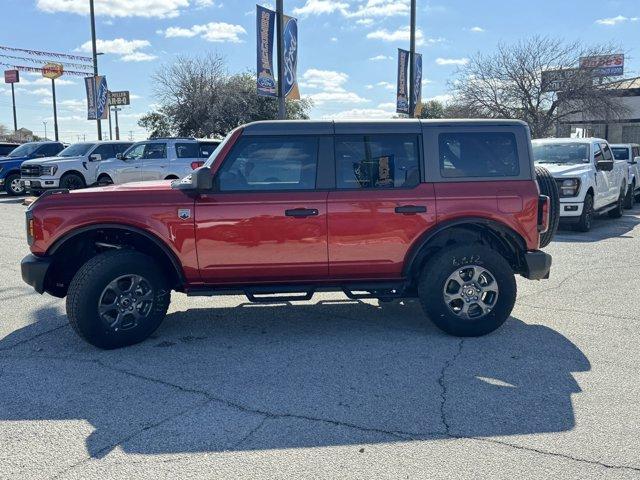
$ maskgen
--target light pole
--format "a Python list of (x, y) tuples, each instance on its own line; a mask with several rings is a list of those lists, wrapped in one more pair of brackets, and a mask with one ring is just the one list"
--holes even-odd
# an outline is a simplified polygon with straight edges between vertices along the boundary
[(120, 111), (122, 109), (116, 106), (115, 108), (114, 106), (115, 118), (115, 132), (116, 140), (120, 140), (120, 133), (118, 119), (118, 111)]
[(286, 117), (285, 86), (284, 85), (284, 48), (283, 29), (284, 23), (283, 4), (283, 0), (277, 0), (276, 15), (277, 20), (276, 23), (276, 28), (278, 67), (278, 118), (282, 120), (287, 118)]
[[(91, 33), (92, 39), (92, 50), (93, 60), (94, 74), (94, 78), (97, 78), (98, 74), (97, 53), (96, 42), (95, 21), (94, 4), (94, 0), (89, 0), (90, 6)], [(97, 124), (97, 128), (98, 140), (102, 140), (101, 120), (98, 117), (96, 120)]]
[(415, 114), (415, 71), (414, 65), (415, 61), (416, 19), (416, 0), (411, 0), (410, 29), (410, 44), (409, 67), (409, 117), (413, 118)]
[(47, 140), (47, 122), (45, 121), (42, 122), (44, 126), (44, 139)]

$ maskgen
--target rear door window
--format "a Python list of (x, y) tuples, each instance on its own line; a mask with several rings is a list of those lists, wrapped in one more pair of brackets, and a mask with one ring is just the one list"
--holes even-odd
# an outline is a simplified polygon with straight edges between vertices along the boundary
[(115, 157), (114, 149), (112, 144), (103, 144), (98, 146), (93, 150), (92, 155), (94, 154), (98, 154), (101, 156), (101, 160), (104, 160)]
[(147, 159), (151, 160), (158, 159), (166, 159), (166, 143), (148, 143), (145, 147), (142, 159)]
[(462, 132), (460, 133), (440, 133), (439, 138), (439, 165), (441, 176), (445, 178), (510, 177), (517, 177), (520, 173), (519, 158), (516, 138), (513, 133), (503, 132)]
[(618, 160), (630, 160), (629, 155), (629, 149), (626, 147), (613, 147), (612, 150), (615, 159)]
[(418, 135), (400, 135), (340, 135), (335, 137), (336, 179), (336, 185), (338, 189), (368, 189), (411, 188), (417, 186), (420, 182), (418, 139)]
[(175, 143), (176, 154), (177, 158), (193, 158), (191, 159), (199, 158), (199, 145), (194, 142), (185, 143), (187, 142)]
[(51, 144), (47, 144), (43, 145), (38, 149), (37, 154), (45, 157), (49, 157), (57, 155), (63, 148), (61, 144), (57, 143), (53, 143)]
[(247, 137), (240, 140), (226, 159), (220, 170), (218, 181), (219, 191), (269, 191), (292, 190), (315, 190), (318, 155), (318, 139), (314, 137), (290, 137)]
[(199, 158), (207, 158), (210, 156), (220, 143), (221, 142), (199, 142)]

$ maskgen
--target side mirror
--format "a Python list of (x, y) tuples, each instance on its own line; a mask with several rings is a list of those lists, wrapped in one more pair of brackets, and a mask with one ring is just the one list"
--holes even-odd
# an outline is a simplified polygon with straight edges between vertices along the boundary
[(634, 158), (632, 164), (636, 164), (640, 163), (640, 156), (638, 156)]
[(614, 166), (614, 162), (611, 160), (601, 160), (596, 163), (596, 169), (600, 171), (605, 171), (609, 172), (613, 170)]
[(89, 156), (89, 161), (94, 162), (101, 161), (102, 159), (102, 158), (101, 154), (93, 154)]
[(124, 156), (123, 153), (119, 152), (115, 154), (117, 155), (116, 156), (115, 158), (119, 160), (124, 160)]
[(178, 190), (191, 191), (195, 193), (201, 193), (210, 192), (213, 188), (213, 177), (210, 168), (206, 167), (199, 167), (190, 174), (183, 178), (172, 182), (172, 188)]

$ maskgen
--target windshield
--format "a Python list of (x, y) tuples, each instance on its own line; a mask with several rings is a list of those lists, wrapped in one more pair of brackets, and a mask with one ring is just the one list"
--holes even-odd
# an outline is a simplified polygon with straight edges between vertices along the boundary
[(561, 164), (572, 163), (589, 163), (589, 145), (585, 143), (548, 143), (544, 144), (540, 143), (533, 143), (533, 151), (534, 161), (538, 163), (557, 163)]
[(612, 151), (615, 159), (618, 160), (624, 160), (628, 161), (630, 159), (629, 154), (629, 149), (625, 147), (612, 147)]
[(90, 143), (78, 143), (70, 146), (62, 150), (57, 156), (64, 157), (71, 157), (82, 156), (86, 155), (89, 150), (94, 144)]
[(208, 158), (204, 165), (205, 166), (211, 168), (220, 152), (222, 151), (233, 135), (236, 130), (232, 130), (224, 139), (215, 149)]
[(39, 148), (40, 144), (36, 143), (27, 143), (18, 147), (11, 152), (10, 152), (8, 156), (13, 158), (20, 157), (24, 157), (28, 156), (32, 154)]

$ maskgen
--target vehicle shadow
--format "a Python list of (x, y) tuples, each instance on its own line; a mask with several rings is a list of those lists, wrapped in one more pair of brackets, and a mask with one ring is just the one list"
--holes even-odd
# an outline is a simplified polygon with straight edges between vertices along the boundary
[[(326, 301), (313, 305), (241, 305), (226, 308), (196, 309), (170, 314), (154, 337), (140, 345), (114, 351), (99, 351), (83, 343), (67, 326), (32, 342), (0, 353), (0, 421), (33, 420), (87, 420), (95, 429), (85, 442), (90, 456), (101, 458), (118, 445), (124, 452), (145, 454), (295, 448), (441, 438), (445, 435), (486, 437), (572, 430), (575, 423), (571, 395), (581, 391), (571, 373), (588, 371), (591, 363), (571, 341), (548, 326), (528, 324), (511, 317), (501, 329), (486, 337), (462, 340), (439, 333), (422, 315), (419, 306), (412, 302), (382, 306), (352, 301)], [(12, 342), (10, 337), (0, 340), (0, 348)]]
[(610, 219), (606, 215), (594, 220), (591, 231), (585, 233), (572, 230), (571, 226), (567, 225), (561, 225), (553, 239), (554, 242), (561, 242), (582, 243), (595, 242), (611, 238), (634, 238), (628, 235), (640, 222), (640, 218), (633, 214), (640, 213), (640, 209), (636, 208), (634, 210), (628, 211), (619, 219)]

